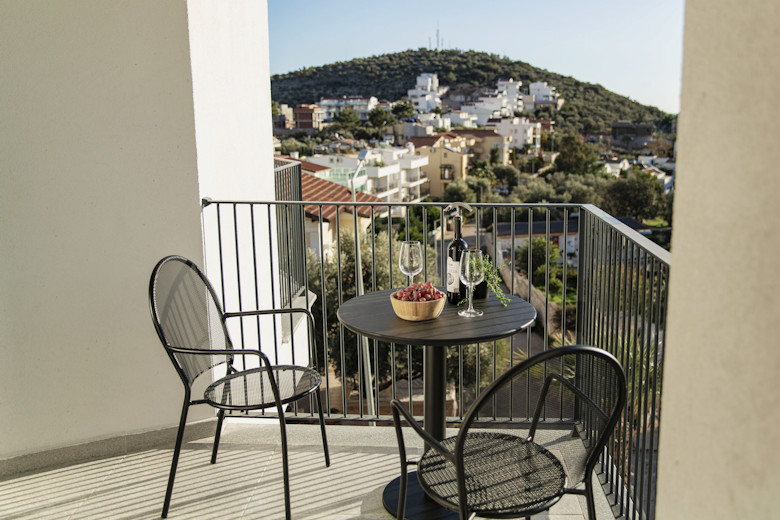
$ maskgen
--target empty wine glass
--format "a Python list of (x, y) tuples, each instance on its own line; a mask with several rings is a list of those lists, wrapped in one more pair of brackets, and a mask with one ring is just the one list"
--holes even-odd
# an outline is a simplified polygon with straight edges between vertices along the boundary
[(414, 276), (423, 270), (423, 257), (420, 241), (406, 241), (402, 243), (399, 258), (399, 268), (409, 279), (408, 285), (412, 285)]
[(485, 272), (484, 258), (480, 249), (471, 248), (462, 252), (460, 266), (460, 279), (462, 283), (468, 287), (468, 300), (469, 308), (458, 312), (459, 316), (470, 317), (474, 317), (483, 315), (482, 311), (473, 308), (473, 288), (483, 280)]

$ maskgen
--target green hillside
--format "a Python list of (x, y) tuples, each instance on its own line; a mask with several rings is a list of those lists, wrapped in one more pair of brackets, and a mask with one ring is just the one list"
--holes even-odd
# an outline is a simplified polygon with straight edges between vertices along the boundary
[(599, 85), (583, 82), (517, 61), (484, 52), (449, 50), (440, 51), (419, 49), (314, 67), (271, 77), (272, 99), (291, 106), (303, 103), (316, 103), (323, 97), (350, 95), (375, 96), (380, 100), (395, 101), (405, 96), (408, 89), (414, 88), (417, 75), (426, 72), (438, 73), (440, 85), (466, 84), (494, 88), (498, 79), (511, 78), (522, 81), (524, 86), (535, 81), (545, 81), (554, 86), (567, 102), (555, 117), (558, 130), (582, 133), (607, 133), (613, 120), (627, 120), (638, 122), (652, 122), (662, 131), (669, 132), (672, 116), (657, 108), (641, 104), (610, 91)]

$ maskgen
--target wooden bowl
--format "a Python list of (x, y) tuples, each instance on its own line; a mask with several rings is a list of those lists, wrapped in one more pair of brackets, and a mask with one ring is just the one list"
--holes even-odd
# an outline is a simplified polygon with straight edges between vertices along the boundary
[(422, 302), (406, 301), (402, 301), (395, 298), (395, 293), (390, 295), (390, 299), (394, 312), (400, 318), (409, 321), (422, 321), (437, 318), (443, 310), (446, 302), (446, 296), (442, 295), (438, 300), (434, 300)]

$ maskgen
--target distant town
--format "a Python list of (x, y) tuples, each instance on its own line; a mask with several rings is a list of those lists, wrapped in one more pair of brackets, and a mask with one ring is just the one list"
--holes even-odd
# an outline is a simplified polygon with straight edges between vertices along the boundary
[[(509, 197), (512, 202), (561, 202), (557, 200), (531, 200), (521, 190), (557, 171), (566, 174), (586, 174), (625, 180), (634, 175), (655, 181), (658, 200), (654, 208), (625, 215), (649, 220), (659, 216), (660, 227), (667, 228), (671, 217), (665, 218), (664, 201), (670, 198), (674, 185), (675, 166), (673, 142), (665, 136), (659, 140), (653, 123), (613, 121), (610, 135), (556, 135), (555, 115), (566, 102), (553, 85), (538, 81), (527, 85), (511, 78), (497, 80), (495, 87), (467, 89), (442, 86), (436, 73), (419, 74), (404, 99), (393, 102), (381, 102), (374, 96), (323, 97), (316, 103), (291, 106), (274, 104), (274, 144), (277, 155), (300, 161), (303, 174), (346, 187), (355, 189), (385, 203), (431, 200), (461, 200), (466, 189), (473, 193), (472, 202), (499, 202)], [(609, 204), (595, 190), (588, 200), (570, 201)], [(320, 190), (304, 194), (304, 200), (320, 200), (324, 189), (320, 183)], [(583, 164), (572, 163), (570, 156), (584, 155)], [(359, 166), (360, 170), (353, 180), (352, 174)], [(606, 207), (618, 216), (618, 209)]]

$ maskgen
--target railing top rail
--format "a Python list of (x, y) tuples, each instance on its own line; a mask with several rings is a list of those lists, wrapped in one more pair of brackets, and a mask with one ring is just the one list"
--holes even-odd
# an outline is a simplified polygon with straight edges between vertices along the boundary
[(619, 220), (592, 204), (582, 204), (581, 208), (595, 217), (603, 221), (611, 226), (617, 231), (635, 243), (641, 248), (668, 266), (671, 266), (671, 253), (623, 223)]
[[(213, 204), (243, 204), (272, 205), (276, 204), (295, 205), (342, 205), (371, 206), (378, 207), (382, 206), (431, 207), (446, 207), (453, 202), (402, 202), (398, 201), (386, 202), (362, 202), (340, 201), (297, 201), (275, 200), (257, 201), (235, 200), (215, 200), (208, 198), (203, 198), (202, 203), (203, 207)], [(528, 208), (581, 208), (585, 205), (577, 203), (469, 203), (469, 206), (483, 208), (509, 208), (513, 207)]]

